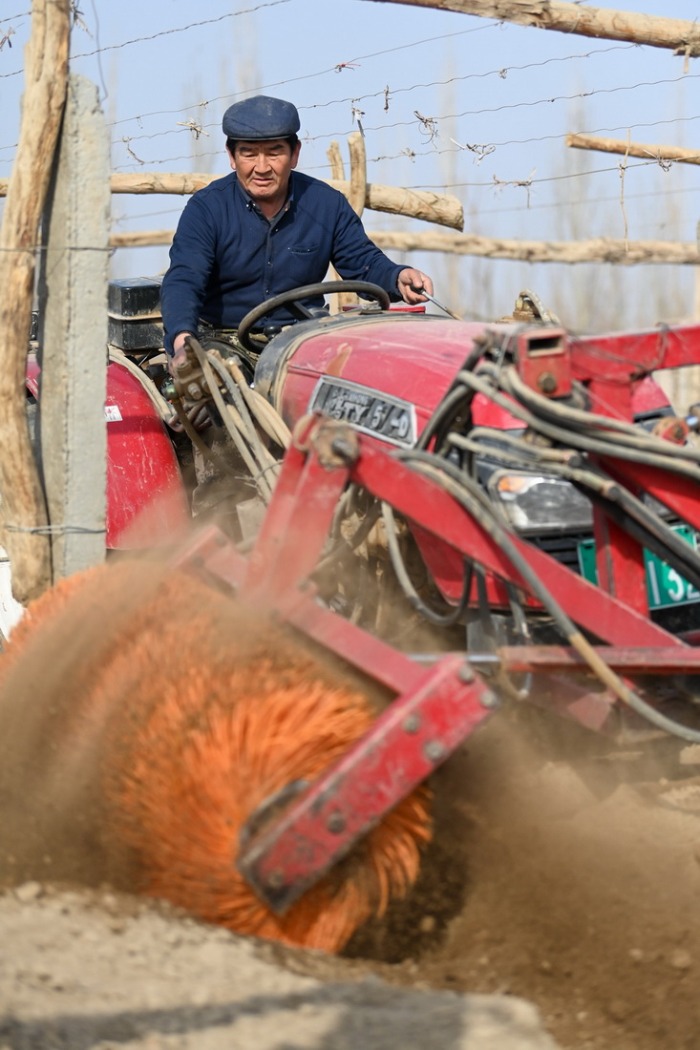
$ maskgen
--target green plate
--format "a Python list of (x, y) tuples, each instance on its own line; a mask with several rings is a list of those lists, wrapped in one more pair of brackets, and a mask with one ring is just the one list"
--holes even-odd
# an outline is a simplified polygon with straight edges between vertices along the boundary
[[(700, 601), (700, 592), (683, 578), (680, 574), (657, 556), (645, 549), (644, 556), (646, 571), (648, 600), (650, 609), (660, 609), (691, 604)], [(595, 543), (592, 538), (579, 542), (578, 547), (579, 564), (582, 576), (591, 583), (597, 584), (598, 580), (595, 558)], [(697, 533), (686, 525), (674, 526), (674, 531), (697, 550)]]

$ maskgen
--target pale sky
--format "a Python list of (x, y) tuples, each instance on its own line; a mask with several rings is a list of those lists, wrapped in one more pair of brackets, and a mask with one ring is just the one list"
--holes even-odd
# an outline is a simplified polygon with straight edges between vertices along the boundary
[[(365, 134), (369, 181), (448, 192), (464, 204), (467, 229), (485, 236), (537, 240), (602, 236), (693, 241), (700, 216), (700, 167), (676, 164), (666, 171), (653, 161), (629, 161), (623, 173), (617, 156), (566, 149), (565, 134), (577, 131), (647, 143), (700, 147), (700, 59), (685, 61), (665, 50), (527, 28), (460, 14), (371, 0), (198, 0), (156, 0), (138, 4), (131, 0), (84, 0), (72, 40), (72, 70), (97, 83), (109, 131), (114, 171), (228, 171), (219, 121), (228, 104), (248, 94), (263, 93), (291, 99), (300, 109), (303, 145), (300, 168), (323, 179), (330, 176), (326, 151), (335, 139), (347, 161), (347, 136), (361, 127)], [(559, 315), (580, 293), (582, 270), (548, 266), (463, 260), (448, 278), (443, 257), (428, 253), (414, 261), (436, 277), (436, 291), (470, 303), (476, 316), (482, 308), (509, 309), (520, 286), (545, 287)], [(0, 139), (0, 179), (10, 175), (19, 127), (24, 47), (32, 23), (28, 12), (5, 0), (0, 18), (0, 95), (3, 117)], [(114, 197), (114, 230), (173, 229), (184, 203), (183, 197)], [(615, 9), (700, 21), (700, 0), (616, 0)], [(114, 276), (161, 271), (167, 264), (167, 248), (116, 252), (111, 263)], [(365, 211), (367, 229), (406, 228), (405, 220)], [(692, 294), (692, 275), (685, 269), (671, 284)], [(618, 276), (620, 299), (629, 295), (630, 276)], [(671, 280), (670, 268), (654, 267), (653, 271), (663, 281)], [(607, 294), (605, 278), (593, 286)], [(439, 229), (415, 222), (410, 229)]]

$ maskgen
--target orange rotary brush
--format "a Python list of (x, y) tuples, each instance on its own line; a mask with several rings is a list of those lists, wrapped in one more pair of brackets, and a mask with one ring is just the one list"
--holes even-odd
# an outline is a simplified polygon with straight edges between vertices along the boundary
[(128, 888), (167, 900), (208, 922), (293, 945), (339, 951), (362, 922), (383, 913), (390, 899), (405, 895), (418, 875), (421, 849), (430, 837), (427, 790), (419, 789), (387, 815), (350, 854), (282, 916), (274, 914), (255, 894), (236, 868), (241, 832), (260, 807), (299, 781), (313, 781), (369, 728), (376, 713), (364, 693), (333, 667), (302, 649), (299, 639), (238, 606), (230, 596), (181, 571), (169, 573), (149, 562), (124, 561), (65, 582), (37, 602), (9, 645), (4, 694), (25, 663), (79, 633), (85, 648), (62, 662), (62, 684), (55, 688), (51, 708), (58, 729), (57, 752), (72, 769), (86, 757), (92, 776), (81, 778), (99, 801), (99, 839), (112, 870), (129, 871)]

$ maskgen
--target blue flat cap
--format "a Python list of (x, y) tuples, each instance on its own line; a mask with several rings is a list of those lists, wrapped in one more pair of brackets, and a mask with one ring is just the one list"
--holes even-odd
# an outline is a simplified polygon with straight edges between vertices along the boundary
[(230, 105), (223, 116), (222, 127), (225, 135), (229, 138), (246, 141), (266, 140), (289, 137), (296, 134), (301, 126), (298, 111), (292, 103), (272, 97), (259, 95)]

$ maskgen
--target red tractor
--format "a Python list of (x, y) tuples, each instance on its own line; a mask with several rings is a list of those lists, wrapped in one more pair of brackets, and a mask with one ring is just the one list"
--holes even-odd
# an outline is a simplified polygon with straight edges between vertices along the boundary
[[(658, 371), (700, 363), (700, 325), (588, 337), (571, 336), (528, 292), (521, 294), (513, 317), (492, 323), (465, 322), (390, 303), (382, 289), (359, 282), (337, 282), (291, 290), (248, 314), (238, 331), (245, 353), (190, 339), (188, 364), (173, 380), (167, 375), (157, 320), (158, 282), (126, 281), (112, 284), (107, 407), (109, 471), (108, 546), (115, 550), (171, 542), (178, 545), (169, 565), (265, 614), (313, 649), (328, 652), (387, 694), (380, 714), (325, 768), (289, 777), (258, 801), (236, 829), (235, 869), (269, 915), (285, 916), (334, 873), (362, 857), (363, 842), (409, 799), (416, 800), (432, 772), (502, 705), (534, 703), (616, 740), (663, 738), (686, 745), (700, 742), (698, 692), (700, 621), (700, 448), (694, 441), (695, 416), (677, 416), (653, 375)], [(234, 513), (180, 541), (189, 522), (189, 439), (170, 425), (194, 399), (211, 405), (212, 425), (229, 435)], [(333, 315), (304, 307), (310, 296), (343, 291), (360, 293), (362, 304)], [(267, 329), (262, 348), (251, 333), (261, 319), (282, 302), (293, 305), (301, 320), (281, 330)], [(157, 891), (209, 918), (213, 911), (169, 890), (166, 876)], [(27, 390), (39, 396), (36, 371), (30, 366)], [(328, 944), (276, 932), (293, 943)]]

